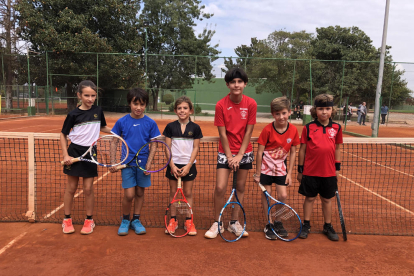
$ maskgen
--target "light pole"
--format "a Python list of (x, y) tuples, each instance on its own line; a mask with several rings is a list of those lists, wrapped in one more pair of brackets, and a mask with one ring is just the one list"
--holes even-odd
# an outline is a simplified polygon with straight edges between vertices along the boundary
[(144, 21), (143, 24), (145, 32), (145, 75), (146, 79), (145, 84), (145, 90), (147, 90), (148, 75), (148, 71), (147, 56), (147, 42), (148, 38), (147, 31), (147, 27), (149, 26), (149, 22), (148, 21)]

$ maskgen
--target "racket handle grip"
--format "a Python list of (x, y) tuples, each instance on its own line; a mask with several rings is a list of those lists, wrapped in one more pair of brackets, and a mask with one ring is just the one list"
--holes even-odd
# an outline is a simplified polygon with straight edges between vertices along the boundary
[(128, 166), (125, 164), (121, 165), (114, 167), (118, 170), (120, 170), (125, 168)]
[[(72, 159), (71, 160), (72, 164), (80, 161), (80, 158), (74, 158)], [(62, 162), (61, 160), (61, 164), (62, 166), (65, 165), (63, 160)]]

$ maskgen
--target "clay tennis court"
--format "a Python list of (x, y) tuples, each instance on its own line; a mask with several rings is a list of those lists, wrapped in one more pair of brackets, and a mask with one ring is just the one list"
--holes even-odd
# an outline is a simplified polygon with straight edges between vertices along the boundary
[[(37, 186), (37, 220), (45, 223), (0, 223), (0, 269), (7, 275), (16, 274), (16, 267), (20, 268), (17, 274), (47, 274), (54, 273), (82, 275), (142, 273), (146, 275), (177, 275), (237, 273), (243, 275), (256, 275), (272, 272), (284, 275), (307, 275), (311, 274), (330, 275), (367, 275), (371, 274), (408, 275), (414, 272), (414, 263), (409, 256), (414, 248), (414, 237), (390, 236), (348, 235), (348, 241), (332, 242), (321, 234), (311, 234), (307, 240), (296, 240), (290, 243), (266, 240), (260, 229), (264, 224), (264, 217), (254, 205), (258, 203), (258, 188), (248, 181), (245, 203), (247, 217), (255, 217), (254, 221), (248, 221), (250, 237), (231, 244), (225, 242), (220, 238), (213, 240), (204, 239), (203, 234), (212, 220), (212, 193), (215, 180), (215, 170), (210, 168), (217, 148), (213, 145), (206, 152), (206, 156), (198, 155), (200, 180), (195, 186), (195, 199), (199, 201), (195, 207), (195, 223), (199, 230), (197, 236), (174, 239), (163, 233), (162, 218), (167, 201), (167, 184), (154, 184), (165, 180), (162, 173), (153, 178), (154, 186), (144, 205), (143, 215), (148, 219), (146, 236), (137, 236), (132, 232), (126, 237), (116, 236), (122, 190), (120, 186), (120, 175), (106, 175), (96, 183), (94, 219), (98, 225), (92, 235), (84, 236), (78, 234), (82, 225), (75, 225), (77, 232), (72, 235), (62, 235), (60, 221), (63, 215), (62, 208), (51, 214), (61, 205), (65, 179), (58, 166), (40, 162), (36, 176)], [(373, 161), (354, 152), (351, 146), (343, 153), (344, 161), (356, 165), (346, 167), (341, 171), (340, 186), (345, 215), (352, 230), (361, 232), (368, 230), (355, 227), (364, 219), (363, 212), (380, 221), (394, 216), (390, 229), (395, 229), (394, 235), (399, 234), (401, 224), (411, 223), (413, 217), (408, 211), (406, 217), (394, 217), (399, 211), (385, 200), (373, 200), (372, 193), (379, 194), (409, 211), (412, 196), (385, 189), (390, 184), (384, 169), (376, 168), (365, 176), (363, 167), (372, 166)], [(65, 116), (52, 116), (0, 121), (0, 130), (12, 132), (59, 133)], [(21, 185), (10, 198), (0, 197), (3, 202), (8, 200), (11, 214), (20, 208), (26, 209), (27, 187)], [(1, 168), (1, 174), (7, 176), (5, 183), (25, 183), (28, 175), (24, 162), (24, 156), (20, 156), (24, 164), (15, 163), (13, 175)], [(405, 174), (396, 174), (400, 190), (408, 189), (414, 172), (403, 170)], [(81, 193), (75, 202), (74, 219), (78, 223), (83, 221), (83, 198)], [(198, 121), (205, 136), (217, 136), (217, 130), (211, 121)], [(383, 134), (405, 137), (410, 136), (409, 128), (388, 127)], [(41, 144), (44, 140), (40, 139), (35, 142), (37, 146), (48, 147), (53, 154), (60, 152), (58, 141), (54, 139), (52, 144)], [(404, 162), (408, 149), (390, 149), (389, 156), (396, 155)], [(258, 137), (261, 129), (269, 122), (256, 124), (253, 136)], [(161, 131), (170, 120), (156, 120)], [(319, 203), (314, 210), (314, 220), (321, 217)], [(302, 215), (300, 201), (290, 204)], [(113, 126), (116, 119), (108, 115), (107, 120), (109, 126)], [(375, 149), (365, 148), (371, 158), (375, 157)], [(289, 193), (296, 193), (299, 183), (294, 183)], [(315, 221), (312, 230), (319, 231), (321, 226)], [(351, 175), (359, 175), (358, 179), (351, 179), (355, 184), (346, 179)], [(348, 125), (347, 130), (357, 129), (362, 127)], [(352, 199), (344, 195), (356, 194), (361, 195)], [(17, 143), (24, 147), (27, 142), (23, 139)], [(370, 191), (359, 189), (356, 184), (362, 185)], [(57, 192), (51, 195), (46, 192), (52, 188)], [(372, 207), (361, 211), (360, 205)], [(106, 172), (100, 169), (99, 176), (103, 176)], [(340, 228), (337, 223), (334, 228), (339, 232)], [(22, 262), (32, 265), (23, 267)], [(46, 154), (36, 158), (47, 158)], [(206, 185), (210, 192), (206, 196)], [(374, 233), (376, 229), (367, 229)], [(302, 127), (297, 125), (300, 133)], [(255, 196), (249, 198), (249, 193)], [(25, 197), (19, 198), (19, 193)]]

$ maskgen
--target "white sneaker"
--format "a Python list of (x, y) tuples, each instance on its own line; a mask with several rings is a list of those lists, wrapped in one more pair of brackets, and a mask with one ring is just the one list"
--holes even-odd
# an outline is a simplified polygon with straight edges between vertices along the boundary
[[(217, 237), (218, 233), (218, 222), (214, 222), (210, 228), (205, 234), (204, 237), (206, 238), (213, 239)], [(222, 234), (224, 232), (224, 228), (222, 226), (220, 230)]]
[(237, 221), (233, 224), (229, 224), (228, 228), (227, 230), (232, 233), (233, 233), (237, 236), (240, 236), (242, 232), (243, 232), (243, 236), (244, 237), (248, 237), (249, 235), (247, 231), (243, 231), (243, 227), (240, 225), (239, 221)]

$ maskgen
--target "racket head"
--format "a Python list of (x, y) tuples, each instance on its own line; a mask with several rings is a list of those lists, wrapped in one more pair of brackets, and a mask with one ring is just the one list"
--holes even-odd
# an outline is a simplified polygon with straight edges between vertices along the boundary
[[(186, 236), (189, 232), (193, 223), (193, 216), (192, 209), (182, 193), (181, 189), (178, 190), (174, 198), (168, 206), (166, 210), (165, 217), (165, 233), (177, 238)], [(173, 218), (175, 215), (175, 219)], [(188, 225), (185, 224), (188, 223)]]
[[(218, 230), (220, 235), (225, 241), (230, 242), (234, 242), (240, 239), (243, 235), (246, 229), (246, 218), (244, 209), (240, 203), (236, 201), (228, 201), (225, 205), (221, 211), (218, 222)], [(230, 226), (231, 221), (236, 221), (241, 225), (242, 231), (238, 233), (235, 233)]]
[[(153, 173), (158, 172), (166, 168), (170, 162), (172, 155), (171, 150), (165, 142), (157, 140), (152, 140), (144, 145), (140, 148), (136, 155), (136, 163), (138, 167), (144, 172)], [(146, 166), (147, 162), (151, 162), (151, 166), (147, 171)], [(152, 147), (155, 147), (154, 151), (150, 151)]]
[(124, 140), (120, 136), (116, 135), (106, 135), (101, 137), (93, 143), (90, 151), (92, 160), (97, 164), (104, 167), (112, 167), (117, 166), (124, 162), (127, 159), (129, 151), (128, 146)]
[(278, 238), (284, 241), (292, 241), (299, 237), (302, 230), (302, 223), (300, 218), (296, 211), (288, 205), (281, 202), (276, 202), (269, 207), (268, 212), (268, 221), (271, 227), (271, 229)]
[(345, 222), (344, 218), (341, 204), (340, 200), (339, 193), (340, 192), (336, 191), (336, 195), (338, 210), (340, 221), (343, 236), (343, 240), (346, 241), (347, 241), (347, 234), (346, 229)]

